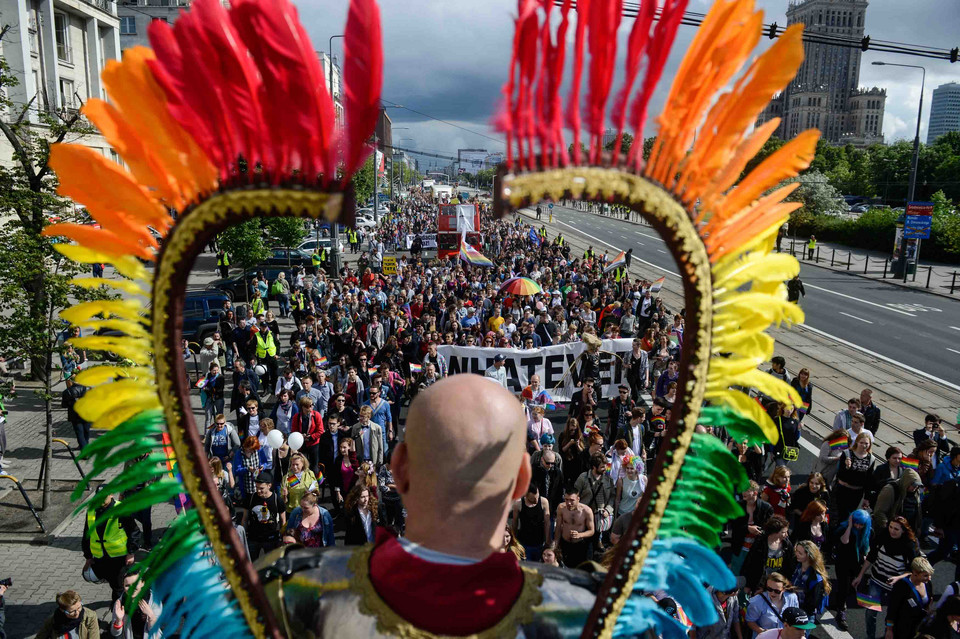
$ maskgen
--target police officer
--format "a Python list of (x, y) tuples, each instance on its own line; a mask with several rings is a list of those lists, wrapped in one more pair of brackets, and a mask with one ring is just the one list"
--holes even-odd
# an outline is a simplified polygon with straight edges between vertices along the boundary
[(227, 278), (229, 273), (229, 259), (226, 253), (223, 249), (220, 249), (217, 255), (217, 267), (221, 278)]
[(107, 496), (102, 505), (95, 509), (88, 510), (82, 538), (82, 549), (86, 562), (83, 569), (92, 568), (97, 577), (107, 580), (111, 586), (113, 601), (123, 597), (123, 587), (121, 575), (125, 566), (133, 563), (135, 552), (139, 549), (141, 537), (139, 529), (132, 516), (116, 516), (110, 513), (121, 503), (112, 494)]
[(264, 366), (266, 369), (265, 389), (274, 389), (278, 375), (278, 367), (276, 359), (277, 349), (277, 343), (275, 338), (268, 325), (264, 322), (259, 326), (259, 331), (256, 335), (256, 354), (258, 363)]

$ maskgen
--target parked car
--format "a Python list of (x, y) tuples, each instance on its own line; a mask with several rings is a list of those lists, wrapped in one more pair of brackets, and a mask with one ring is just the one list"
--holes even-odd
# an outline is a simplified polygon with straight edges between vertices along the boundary
[(260, 264), (267, 267), (273, 266), (280, 267), (288, 267), (301, 266), (308, 267), (312, 265), (312, 259), (310, 253), (299, 249), (275, 248), (271, 250), (273, 254)]
[(356, 218), (355, 225), (358, 228), (374, 228), (378, 225), (372, 218), (366, 217), (362, 217), (358, 215)]
[(201, 344), (205, 338), (213, 335), (219, 328), (219, 322), (223, 313), (223, 302), (227, 301), (228, 296), (218, 291), (203, 290), (187, 292), (184, 302), (183, 331), (183, 339)]
[(286, 267), (261, 265), (247, 270), (243, 274), (239, 273), (230, 277), (211, 281), (206, 287), (207, 291), (215, 290), (221, 292), (232, 301), (242, 303), (248, 299), (248, 293), (251, 281), (261, 271), (269, 282), (273, 282), (280, 272), (286, 272), (289, 280), (290, 274)]
[[(313, 251), (318, 248), (322, 249), (325, 248), (329, 251), (332, 245), (332, 240), (328, 237), (326, 238), (322, 237), (318, 240), (314, 239), (307, 240), (298, 245), (297, 249), (306, 253), (312, 256)], [(340, 252), (343, 252), (343, 242), (338, 239), (338, 244)]]

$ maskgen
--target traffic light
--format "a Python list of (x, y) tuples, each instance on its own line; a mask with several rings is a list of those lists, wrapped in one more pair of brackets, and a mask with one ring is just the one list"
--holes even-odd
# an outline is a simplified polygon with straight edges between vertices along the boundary
[(860, 47), (862, 51), (867, 51), (869, 47), (870, 41), (871, 40), (870, 36), (865, 36), (864, 38), (863, 36), (861, 43), (861, 47)]
[(768, 36), (770, 39), (774, 39), (777, 37), (777, 33), (778, 27), (776, 21), (770, 25), (768, 32)]
[(960, 48), (954, 47), (950, 52), (950, 62), (955, 64), (958, 60), (958, 57), (960, 57)]

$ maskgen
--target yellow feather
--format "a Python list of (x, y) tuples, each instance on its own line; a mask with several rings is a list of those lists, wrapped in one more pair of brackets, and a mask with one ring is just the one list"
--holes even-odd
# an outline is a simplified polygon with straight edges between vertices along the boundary
[(783, 281), (791, 279), (799, 272), (800, 266), (798, 261), (793, 256), (786, 254), (771, 254), (751, 253), (739, 266), (719, 271), (715, 269), (713, 279), (716, 296), (723, 290), (737, 289), (744, 284), (753, 280), (760, 281)]
[(727, 406), (741, 415), (753, 421), (759, 426), (764, 435), (770, 443), (775, 444), (779, 438), (778, 430), (765, 410), (754, 400), (742, 392), (730, 389), (708, 389), (706, 393), (706, 399), (712, 403)]
[(134, 282), (126, 279), (111, 279), (91, 277), (79, 277), (71, 280), (71, 283), (82, 288), (94, 290), (102, 286), (106, 286), (133, 295), (148, 297), (150, 296), (150, 292), (142, 288)]
[(75, 405), (76, 412), (87, 421), (96, 421), (100, 416), (113, 410), (117, 406), (125, 402), (134, 401), (153, 402), (155, 408), (160, 405), (156, 390), (152, 383), (145, 381), (127, 378), (121, 380), (92, 387)]
[(741, 386), (754, 389), (776, 400), (795, 407), (802, 406), (802, 401), (794, 388), (776, 377), (755, 368), (732, 375), (726, 376), (721, 380), (713, 381), (723, 387), (734, 386)]
[(720, 334), (714, 333), (711, 343), (712, 354), (727, 353), (734, 353), (741, 356), (762, 356), (762, 361), (767, 361), (772, 357), (774, 350), (774, 341), (772, 337), (764, 333), (742, 333), (734, 334), (721, 332)]
[(152, 281), (152, 277), (138, 260), (128, 255), (121, 257), (112, 256), (77, 244), (57, 243), (54, 248), (69, 259), (81, 263), (105, 263), (110, 264), (121, 274), (130, 279), (145, 282)]
[(152, 380), (154, 377), (154, 372), (149, 367), (128, 367), (109, 365), (102, 365), (86, 369), (77, 374), (73, 379), (79, 384), (86, 386), (96, 386), (115, 379), (118, 377), (130, 377), (136, 379), (147, 379)]
[(111, 319), (101, 320), (91, 319), (81, 322), (76, 322), (72, 325), (95, 330), (104, 329), (120, 331), (128, 336), (140, 338), (149, 338), (150, 334), (139, 321), (135, 322), (119, 319)]
[(97, 419), (93, 421), (92, 426), (95, 429), (106, 430), (112, 430), (121, 424), (145, 411), (153, 409), (158, 407), (159, 402), (155, 393), (152, 397), (142, 397), (138, 399), (130, 400), (114, 405), (111, 411), (103, 414)]
[(143, 308), (141, 303), (135, 300), (96, 300), (80, 303), (60, 312), (61, 318), (72, 324), (83, 322), (98, 315), (115, 316), (134, 321), (140, 321)]
[(116, 337), (88, 336), (68, 340), (77, 347), (91, 350), (109, 352), (130, 360), (139, 365), (147, 365), (152, 363), (152, 340), (129, 337)]

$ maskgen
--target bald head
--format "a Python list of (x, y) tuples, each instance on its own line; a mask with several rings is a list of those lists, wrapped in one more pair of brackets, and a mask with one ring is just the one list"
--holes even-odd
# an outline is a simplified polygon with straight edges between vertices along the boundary
[[(502, 532), (503, 522), (497, 527), (497, 522), (505, 518), (511, 503), (525, 492), (530, 476), (529, 457), (525, 451), (526, 421), (522, 406), (513, 395), (493, 380), (470, 374), (459, 374), (444, 378), (419, 394), (411, 406), (407, 421), (404, 442), (394, 453), (393, 468), (396, 483), (409, 513), (408, 529), (427, 531), (449, 521), (461, 531), (474, 528), (480, 536), (473, 541), (486, 544), (483, 530), (489, 528), (494, 538)], [(460, 555), (471, 554), (459, 548)]]

